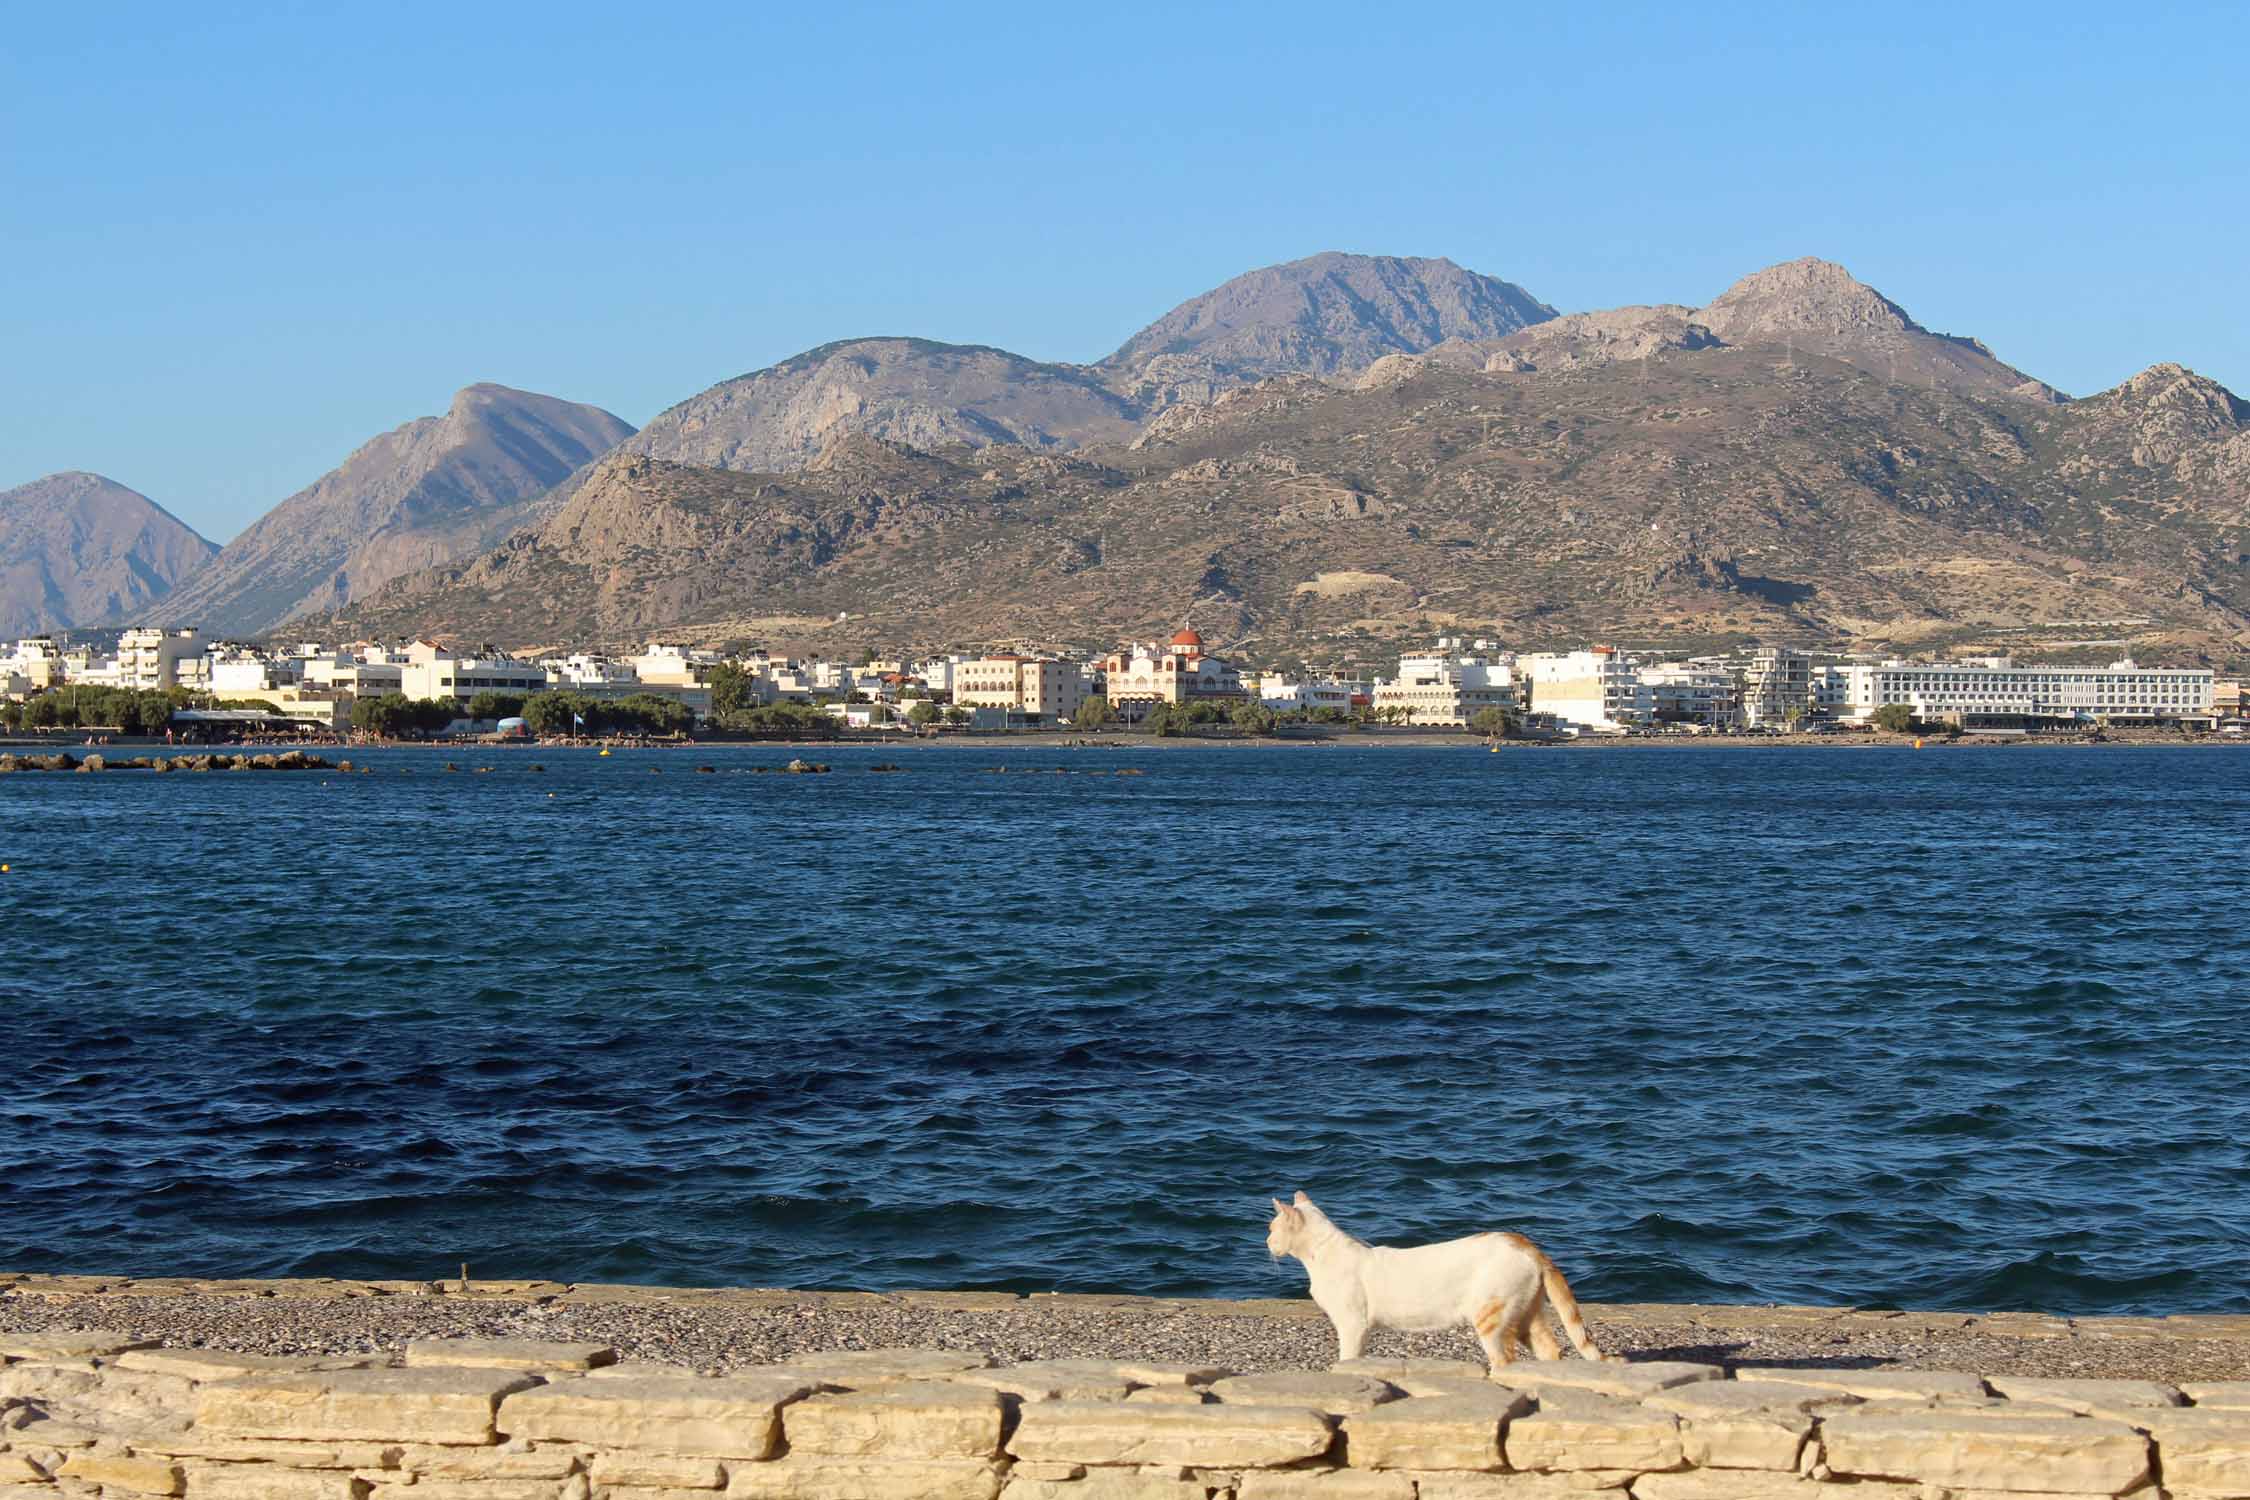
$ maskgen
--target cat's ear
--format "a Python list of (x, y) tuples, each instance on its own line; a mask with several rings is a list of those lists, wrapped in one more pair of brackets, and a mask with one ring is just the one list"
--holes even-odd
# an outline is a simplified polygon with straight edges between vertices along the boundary
[(1277, 1198), (1271, 1200), (1278, 1214), (1285, 1217), (1292, 1212), (1289, 1205)]
[(1300, 1208), (1313, 1206), (1312, 1201), (1304, 1191), (1300, 1190), (1295, 1194), (1295, 1203)]

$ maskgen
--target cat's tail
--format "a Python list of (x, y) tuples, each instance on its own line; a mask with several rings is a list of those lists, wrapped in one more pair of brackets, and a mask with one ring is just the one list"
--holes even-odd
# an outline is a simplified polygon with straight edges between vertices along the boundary
[(1597, 1362), (1616, 1362), (1616, 1357), (1604, 1355), (1594, 1342), (1584, 1322), (1578, 1303), (1559, 1269), (1542, 1252), (1538, 1258), (1546, 1300), (1556, 1315), (1571, 1343), (1586, 1360)]

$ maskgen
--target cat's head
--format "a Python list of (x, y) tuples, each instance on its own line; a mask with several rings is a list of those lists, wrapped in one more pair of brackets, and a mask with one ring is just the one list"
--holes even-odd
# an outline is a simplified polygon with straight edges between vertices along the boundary
[(1296, 1194), (1294, 1203), (1285, 1203), (1279, 1199), (1271, 1199), (1276, 1213), (1269, 1224), (1267, 1239), (1269, 1253), (1278, 1257), (1296, 1252), (1311, 1221), (1319, 1212), (1307, 1195), (1300, 1191)]

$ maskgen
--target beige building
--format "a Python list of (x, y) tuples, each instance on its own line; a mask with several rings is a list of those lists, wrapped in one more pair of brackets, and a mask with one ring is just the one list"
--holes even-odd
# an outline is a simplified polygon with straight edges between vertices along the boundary
[(1127, 651), (1113, 652), (1103, 660), (1108, 701), (1127, 719), (1137, 719), (1156, 703), (1174, 704), (1206, 700), (1233, 702), (1247, 698), (1238, 668), (1216, 656), (1206, 654), (1201, 636), (1191, 628), (1182, 628), (1163, 649), (1138, 642)]
[(1064, 720), (1074, 714), (1089, 694), (1086, 676), (1079, 663), (1055, 659), (1003, 655), (961, 661), (954, 667), (952, 693), (954, 704), (967, 708), (995, 708), (1029, 716)]

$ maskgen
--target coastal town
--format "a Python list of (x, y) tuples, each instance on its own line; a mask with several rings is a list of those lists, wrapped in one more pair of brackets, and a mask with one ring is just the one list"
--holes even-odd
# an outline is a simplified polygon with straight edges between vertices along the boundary
[(2015, 735), (2141, 728), (2241, 737), (2250, 732), (2243, 681), (2200, 667), (2018, 662), (2004, 653), (1928, 661), (1758, 645), (1718, 655), (1676, 656), (1591, 644), (1568, 650), (1517, 652), (1492, 639), (1445, 636), (1398, 657), (1390, 676), (1292, 670), (1223, 654), (1185, 623), (1166, 640), (1128, 642), (1099, 655), (1023, 640), (975, 652), (837, 660), (653, 641), (637, 653), (511, 653), (431, 642), (265, 645), (211, 638), (194, 628), (133, 627), (117, 633), (113, 647), (43, 635), (19, 639), (0, 660), (0, 727), (15, 731), (103, 730), (206, 739), (288, 734), (316, 737), (676, 735), (699, 730), (790, 733), (1096, 730), (1270, 734), (1294, 726), (1381, 726), (1543, 740), (1648, 735), (1765, 735), (1862, 729)]

